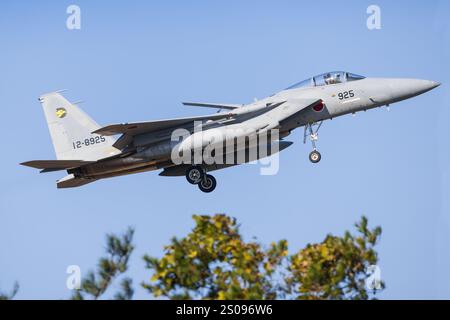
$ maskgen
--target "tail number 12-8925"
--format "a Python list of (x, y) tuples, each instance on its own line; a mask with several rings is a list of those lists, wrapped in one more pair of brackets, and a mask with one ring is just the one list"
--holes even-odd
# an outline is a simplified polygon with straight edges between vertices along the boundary
[(96, 136), (94, 137), (86, 138), (82, 140), (78, 140), (73, 142), (73, 149), (78, 149), (80, 148), (105, 142), (106, 141), (105, 137), (101, 136)]

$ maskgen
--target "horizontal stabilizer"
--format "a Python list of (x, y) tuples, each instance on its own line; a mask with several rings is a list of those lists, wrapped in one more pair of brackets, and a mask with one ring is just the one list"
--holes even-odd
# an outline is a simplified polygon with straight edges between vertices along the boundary
[(244, 106), (241, 104), (242, 105), (236, 104), (225, 104), (209, 103), (189, 102), (182, 102), (182, 104), (186, 106), (205, 107), (221, 109), (225, 109), (232, 110)]
[(22, 163), (20, 164), (22, 165), (38, 169), (44, 169), (45, 171), (44, 172), (69, 169), (79, 167), (86, 164), (92, 163), (93, 161), (71, 160), (33, 160), (35, 161), (30, 161)]
[(98, 179), (92, 179), (76, 177), (72, 174), (69, 175), (57, 181), (57, 188), (72, 188), (82, 186), (89, 183), (96, 181)]

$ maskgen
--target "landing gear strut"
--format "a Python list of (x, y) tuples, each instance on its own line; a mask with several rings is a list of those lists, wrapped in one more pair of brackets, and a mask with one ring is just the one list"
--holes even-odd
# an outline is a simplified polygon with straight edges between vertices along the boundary
[(186, 172), (186, 178), (188, 182), (192, 184), (197, 185), (202, 192), (209, 193), (213, 191), (216, 187), (217, 183), (215, 178), (211, 175), (207, 174), (205, 168), (200, 165), (194, 165), (189, 168)]
[(316, 142), (318, 139), (318, 132), (321, 126), (323, 121), (319, 121), (321, 122), (312, 123), (308, 123), (304, 128), (304, 145), (306, 142), (308, 135), (310, 139), (312, 144), (313, 150), (309, 155), (309, 159), (312, 163), (316, 163), (320, 162), (321, 158), (321, 155), (319, 151), (317, 151), (316, 146)]

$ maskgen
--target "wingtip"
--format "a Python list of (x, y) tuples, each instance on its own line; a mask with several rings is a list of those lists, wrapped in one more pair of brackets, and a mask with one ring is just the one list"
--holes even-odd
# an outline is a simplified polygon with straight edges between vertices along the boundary
[(22, 162), (18, 164), (20, 165), (30, 167), (31, 167), (30, 164), (32, 161), (25, 161), (27, 162)]
[(28, 161), (20, 163), (18, 164), (20, 165), (31, 168), (36, 169), (43, 169), (36, 165), (37, 161), (35, 160), (31, 160), (33, 161)]

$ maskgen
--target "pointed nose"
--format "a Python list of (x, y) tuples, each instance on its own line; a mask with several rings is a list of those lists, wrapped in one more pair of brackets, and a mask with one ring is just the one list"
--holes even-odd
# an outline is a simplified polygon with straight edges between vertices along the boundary
[(415, 80), (409, 80), (409, 86), (411, 87), (412, 91), (418, 93), (416, 94), (421, 94), (429, 91), (441, 85), (440, 84), (440, 83), (434, 81), (426, 80), (419, 80), (413, 79)]
[(413, 97), (422, 94), (431, 90), (439, 86), (441, 84), (434, 81), (427, 80), (411, 79), (392, 79), (390, 82), (390, 86), (392, 95), (395, 100), (401, 100)]

